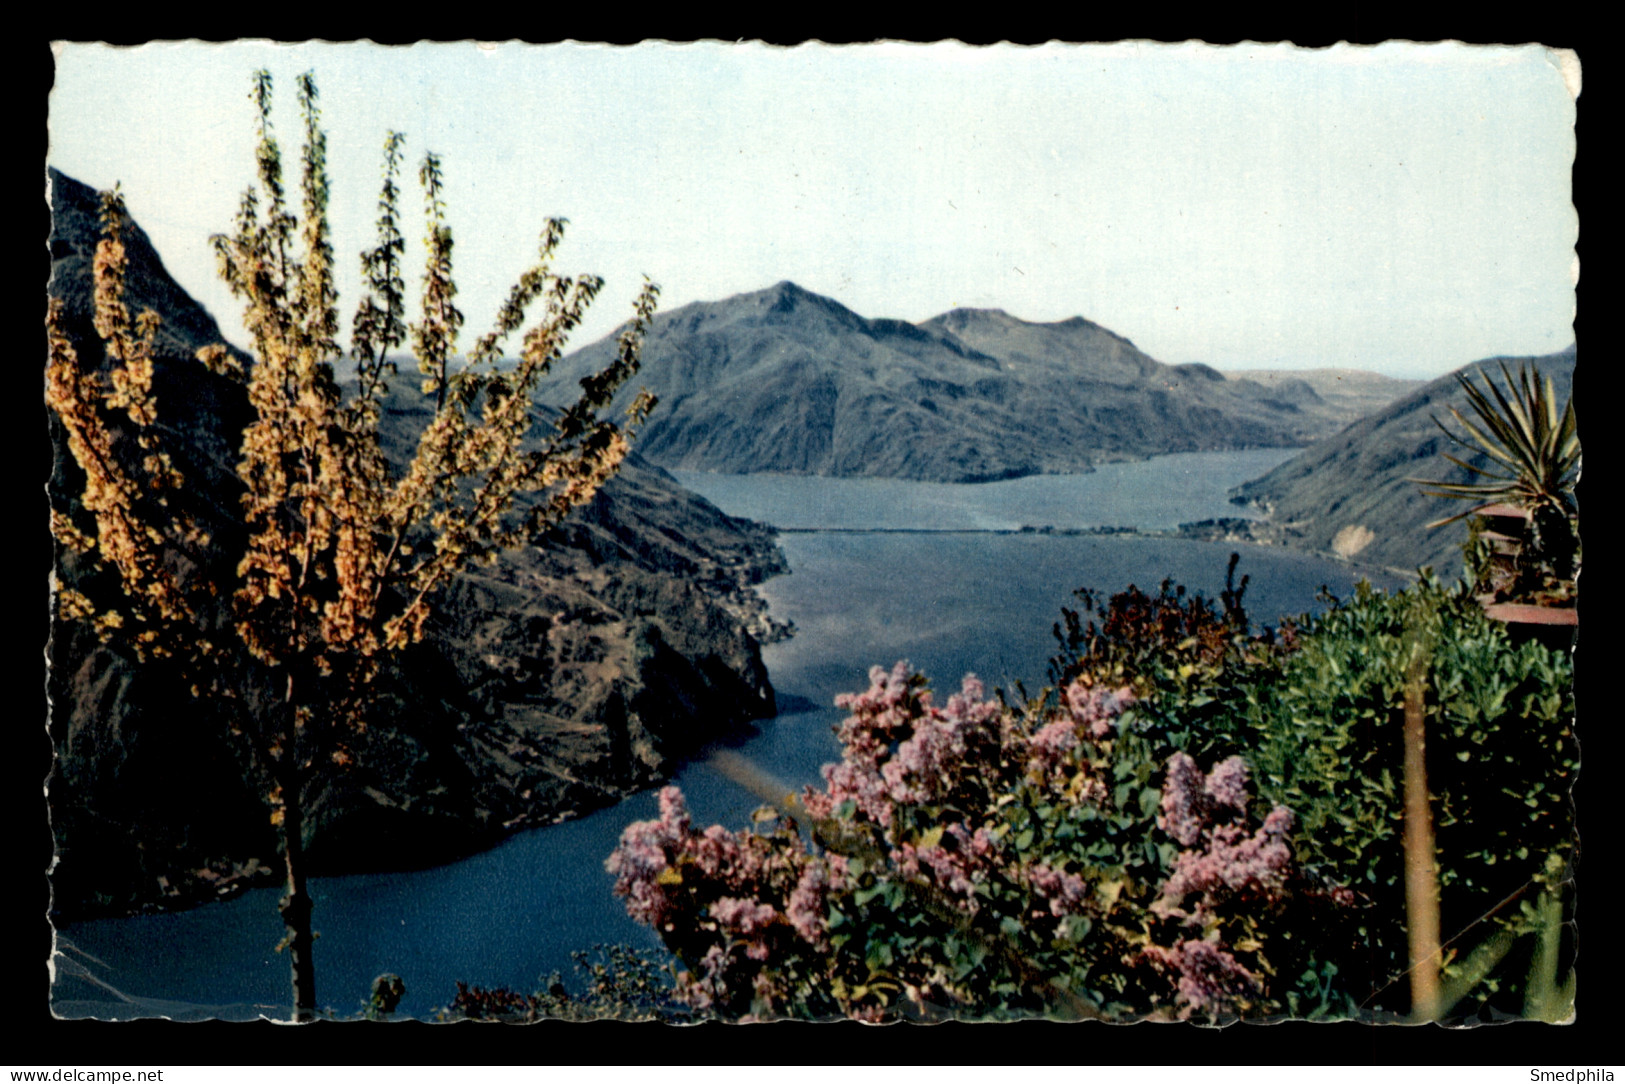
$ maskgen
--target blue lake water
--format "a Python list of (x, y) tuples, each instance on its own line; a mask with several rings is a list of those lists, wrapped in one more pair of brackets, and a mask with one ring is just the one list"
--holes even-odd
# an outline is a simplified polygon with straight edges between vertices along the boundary
[[(754, 736), (686, 765), (676, 776), (697, 821), (742, 826), (761, 799), (738, 780), (744, 770), (769, 792), (784, 793), (818, 781), (820, 765), (836, 758), (834, 695), (867, 687), (867, 668), (907, 658), (942, 687), (955, 688), (964, 672), (976, 672), (991, 687), (1022, 681), (1033, 691), (1043, 684), (1055, 644), (1050, 630), (1081, 585), (1116, 591), (1132, 582), (1151, 589), (1166, 576), (1214, 595), (1222, 586), (1230, 546), (1156, 537), (978, 533), (876, 534), (813, 531), (780, 535), (792, 572), (762, 586), (775, 616), (795, 622), (796, 635), (763, 651), (780, 702), (799, 708), (762, 723)], [(497, 847), (452, 864), (423, 871), (320, 878), (313, 881), (319, 999), (341, 1015), (357, 1012), (375, 975), (392, 970), (406, 981), (403, 1013), (423, 1017), (454, 997), (456, 980), (530, 990), (551, 970), (571, 975), (570, 951), (612, 941), (657, 948), (655, 935), (626, 917), (602, 865), (627, 823), (656, 815), (652, 791), (578, 820), (518, 834)], [(1095, 472), (961, 487), (891, 481), (682, 474), (679, 479), (729, 512), (794, 528), (1006, 531), (1023, 526), (1159, 528), (1236, 512), (1225, 500), (1226, 489), (1266, 471), (1291, 453), (1271, 451), (1174, 456)], [(267, 888), (186, 912), (79, 923), (64, 929), (54, 1008), (62, 1016), (285, 1017), (289, 983), (286, 959), (271, 950), (283, 931), (275, 908), (281, 888)], [(1280, 549), (1243, 546), (1240, 573), (1251, 575), (1246, 607), (1258, 622), (1314, 608), (1320, 587), (1345, 595), (1363, 573), (1380, 587), (1399, 586), (1393, 576)]]
[(730, 513), (788, 528), (864, 529), (1012, 530), (1027, 526), (1077, 528), (1121, 526), (1155, 530), (1210, 518), (1247, 516), (1247, 512), (1228, 502), (1228, 490), (1268, 472), (1297, 453), (1294, 449), (1259, 449), (1239, 452), (1176, 454), (1145, 461), (1102, 465), (1089, 475), (1038, 475), (975, 485), (913, 482), (882, 478), (833, 479), (820, 477), (730, 475), (685, 471), (671, 472), (684, 485)]

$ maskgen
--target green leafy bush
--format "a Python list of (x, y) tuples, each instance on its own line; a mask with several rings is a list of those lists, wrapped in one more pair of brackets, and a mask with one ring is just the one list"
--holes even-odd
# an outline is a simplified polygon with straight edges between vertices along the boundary
[[(1361, 1007), (1402, 1011), (1407, 1004), (1400, 788), (1404, 673), (1414, 643), (1428, 644), (1426, 752), (1438, 851), (1438, 871), (1446, 962), (1463, 960), (1476, 946), (1503, 929), (1521, 936), (1539, 925), (1524, 907), (1561, 888), (1574, 850), (1575, 832), (1570, 792), (1580, 760), (1573, 730), (1572, 664), (1567, 655), (1532, 641), (1514, 645), (1504, 624), (1489, 620), (1465, 588), (1447, 589), (1428, 579), (1392, 596), (1365, 588), (1304, 626), (1298, 650), (1281, 657), (1271, 680), (1260, 682), (1237, 737), (1247, 744), (1262, 795), (1292, 807), (1301, 819), (1296, 852), (1309, 869), (1332, 873), (1359, 894), (1365, 916), (1349, 958), (1363, 964), (1363, 973), (1345, 975)], [(1462, 1011), (1519, 1014), (1526, 980), (1515, 975), (1526, 955), (1518, 952)]]
[[(1166, 583), (1155, 597), (1131, 588), (1102, 605), (1098, 595), (1080, 592), (1099, 621), (1087, 627), (1071, 612), (1057, 631), (1065, 650), (1054, 671), (1059, 678), (1105, 665), (1143, 691), (1137, 708), (1147, 740), (1207, 760), (1242, 754), (1253, 769), (1259, 796), (1298, 815), (1293, 848), (1308, 875), (1350, 887), (1357, 903), (1349, 921), (1291, 934), (1298, 940), (1314, 934), (1297, 1004), (1338, 1002), (1344, 1014), (1402, 1016), (1410, 1006), (1403, 878), (1402, 733), (1405, 674), (1414, 646), (1426, 645), (1427, 770), (1435, 822), (1447, 982), (1461, 998), (1455, 1017), (1517, 1015), (1530, 1012), (1530, 965), (1555, 900), (1562, 901), (1576, 840), (1570, 792), (1578, 766), (1570, 657), (1535, 642), (1515, 643), (1505, 625), (1487, 618), (1467, 587), (1446, 588), (1428, 575), (1408, 590), (1388, 594), (1363, 586), (1319, 615), (1286, 622), (1272, 632), (1254, 634), (1241, 603), (1246, 584), (1227, 586), (1218, 606)], [(1473, 977), (1485, 957), (1468, 966), (1475, 949), (1510, 936), (1516, 944), (1492, 971)], [(1546, 959), (1547, 968), (1570, 969), (1572, 936)], [(1319, 969), (1330, 963), (1338, 970), (1330, 985)]]

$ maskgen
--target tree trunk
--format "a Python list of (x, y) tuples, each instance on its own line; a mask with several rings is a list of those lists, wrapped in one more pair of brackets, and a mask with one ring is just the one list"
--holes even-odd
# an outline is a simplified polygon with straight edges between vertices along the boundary
[(307, 886), (303, 838), (301, 799), (297, 779), (290, 779), (283, 789), (283, 847), (287, 878), (287, 892), (278, 906), (285, 925), (284, 944), (288, 952), (291, 972), (295, 1022), (305, 1022), (313, 1019), (316, 1005), (314, 964), (312, 954), (314, 937), (311, 926), (312, 902)]
[(1425, 757), (1425, 683), (1428, 666), (1428, 652), (1418, 644), (1408, 668), (1404, 690), (1404, 823), (1405, 881), (1412, 1020), (1427, 1021), (1436, 1020), (1440, 1012), (1440, 918), (1434, 826), (1431, 815)]

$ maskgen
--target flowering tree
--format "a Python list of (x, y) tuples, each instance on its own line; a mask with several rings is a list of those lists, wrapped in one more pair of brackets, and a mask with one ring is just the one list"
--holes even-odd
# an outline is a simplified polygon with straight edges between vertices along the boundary
[(657, 931), (683, 964), (677, 991), (690, 1005), (731, 1017), (848, 1016), (864, 1020), (1041, 1015), (1076, 1017), (1260, 1015), (1282, 1010), (1287, 960), (1267, 958), (1262, 935), (1295, 909), (1349, 904), (1348, 894), (1304, 879), (1287, 841), (1293, 815), (1279, 805), (1254, 822), (1244, 761), (1231, 757), (1206, 774), (1182, 752), (1167, 758), (1161, 786), (1133, 712), (1135, 691), (1080, 675), (1054, 697), (1015, 709), (989, 698), (973, 676), (940, 707), (921, 676), (900, 663), (890, 671), (875, 668), (867, 691), (837, 700), (851, 715), (839, 726), (843, 760), (824, 769), (825, 783), (779, 814), (764, 810), (751, 830), (694, 829), (677, 788), (662, 790), (659, 819), (630, 825), (608, 864), (631, 915)]
[[(228, 539), (210, 539), (176, 497), (185, 484), (166, 445), (152, 388), (158, 316), (148, 311), (133, 319), (124, 303), (123, 203), (115, 190), (103, 199), (104, 235), (95, 256), (95, 327), (109, 358), (105, 371), (82, 367), (56, 301), (52, 303), (47, 395), (84, 479), (76, 501), (52, 509), (52, 529), (62, 545), (118, 584), (118, 591), (59, 590), (61, 616), (86, 620), (142, 662), (162, 661), (189, 677), (194, 695), (232, 701), (231, 727), (270, 806), (286, 865), (287, 893), (282, 902), (297, 1018), (316, 1009), (303, 808), (314, 783), (353, 760), (347, 738), (365, 727), (371, 685), (387, 657), (420, 639), (437, 593), (469, 562), (523, 543), (593, 496), (626, 456), (630, 431), (654, 405), (645, 391), (621, 425), (596, 415), (634, 371), (658, 290), (646, 284), (610, 367), (583, 381), (583, 395), (538, 436), (531, 393), (603, 284), (596, 276), (560, 277), (550, 269), (565, 223), (551, 220), (542, 233), (539, 261), (515, 285), (493, 328), (453, 367), (459, 327), (440, 163), (431, 153), (420, 168), (428, 224), (419, 321), (406, 326), (398, 186), (403, 137), (387, 138), (376, 246), (361, 255), (366, 291), (353, 323), (354, 390), (346, 393), (334, 371), (341, 354), (327, 210), (326, 143), (310, 74), (297, 84), (303, 127), (299, 210), (290, 207), (271, 123), (271, 76), (260, 71), (251, 93), (258, 109), (258, 183), (244, 194), (233, 233), (214, 238), (222, 275), (245, 309), (254, 357), (246, 371), (223, 345), (199, 351), (202, 364), (241, 381), (252, 410), (236, 471), (244, 513)], [(409, 334), (433, 412), (405, 466), (392, 464), (378, 429), (394, 367), (389, 355)], [(502, 348), (538, 300), (546, 312), (523, 336), (517, 364), (502, 362)], [(238, 546), (218, 577), (220, 545)]]

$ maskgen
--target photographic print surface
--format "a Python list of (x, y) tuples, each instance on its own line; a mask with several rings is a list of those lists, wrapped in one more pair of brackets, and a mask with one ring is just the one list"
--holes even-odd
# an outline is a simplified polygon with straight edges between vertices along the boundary
[(1574, 642), (1580, 556), (1574, 411), (1576, 57), (1539, 46), (825, 45), (164, 42), (132, 47), (60, 42), (50, 108), (52, 529), (58, 541), (50, 635), (53, 1012), (62, 1018), (823, 1020), (1567, 1020), (1574, 1013)]

